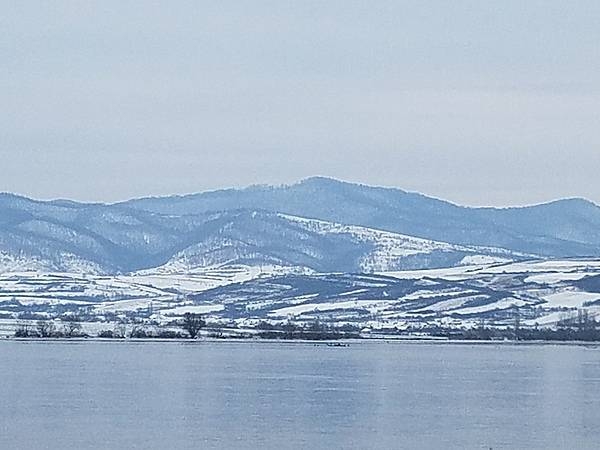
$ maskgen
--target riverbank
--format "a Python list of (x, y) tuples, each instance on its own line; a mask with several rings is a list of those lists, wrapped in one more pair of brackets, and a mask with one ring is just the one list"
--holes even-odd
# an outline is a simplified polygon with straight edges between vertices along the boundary
[(91, 337), (57, 338), (35, 338), (1, 337), (0, 342), (45, 343), (71, 343), (75, 344), (90, 343), (103, 343), (126, 344), (136, 343), (140, 344), (153, 343), (197, 345), (218, 343), (229, 344), (237, 343), (244, 344), (267, 344), (323, 346), (344, 348), (355, 345), (374, 344), (391, 344), (396, 345), (400, 344), (415, 345), (464, 345), (471, 346), (475, 345), (488, 346), (568, 346), (586, 347), (592, 349), (600, 349), (600, 342), (576, 341), (545, 341), (541, 340), (533, 341), (505, 340), (500, 341), (470, 340), (436, 339), (414, 339), (406, 338), (400, 339), (378, 338), (353, 338), (342, 341), (336, 340), (278, 339), (244, 338), (203, 338), (191, 339), (187, 338), (175, 339), (151, 338), (124, 338), (120, 339)]

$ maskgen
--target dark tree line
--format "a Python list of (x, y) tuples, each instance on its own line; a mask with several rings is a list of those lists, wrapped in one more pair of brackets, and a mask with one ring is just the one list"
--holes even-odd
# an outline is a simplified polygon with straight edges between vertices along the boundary
[(600, 329), (596, 320), (588, 314), (587, 309), (579, 309), (575, 317), (567, 317), (559, 321), (555, 328), (534, 326), (530, 327), (522, 327), (519, 313), (515, 313), (513, 325), (506, 328), (487, 327), (483, 321), (477, 327), (469, 329), (458, 329), (438, 327), (431, 327), (424, 330), (419, 330), (438, 337), (447, 337), (452, 339), (483, 340), (556, 341), (600, 341)]
[(282, 325), (274, 325), (267, 322), (262, 322), (256, 327), (261, 330), (257, 336), (267, 339), (287, 339), (292, 340), (296, 339), (313, 340), (333, 340), (359, 337), (359, 331), (357, 327), (350, 326), (338, 327), (322, 323), (318, 320), (303, 326), (289, 322)]
[(70, 317), (68, 318), (64, 318), (61, 322), (61, 326), (57, 327), (54, 321), (48, 320), (39, 320), (33, 325), (26, 323), (22, 323), (18, 325), (15, 331), (15, 337), (21, 337), (58, 338), (65, 337), (69, 338), (74, 337), (79, 337), (83, 336), (81, 324), (77, 317)]

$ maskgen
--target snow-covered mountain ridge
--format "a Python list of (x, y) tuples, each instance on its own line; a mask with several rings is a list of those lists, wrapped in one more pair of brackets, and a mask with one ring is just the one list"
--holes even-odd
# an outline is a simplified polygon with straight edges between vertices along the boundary
[(525, 259), (532, 256), (504, 249), (451, 244), (360, 226), (342, 224), (265, 211), (239, 210), (177, 216), (133, 210), (113, 210), (112, 206), (86, 205), (66, 213), (50, 204), (34, 204), (16, 211), (9, 209), (0, 226), (0, 272), (19, 271), (49, 271), (112, 274), (154, 269), (165, 272), (189, 272), (200, 268), (224, 264), (269, 265), (292, 267), (320, 272), (367, 272), (452, 266), (475, 260), (492, 262)]
[(535, 257), (600, 257), (600, 208), (591, 202), (575, 199), (522, 208), (469, 208), (397, 189), (372, 187), (316, 177), (288, 186), (255, 186), (244, 189), (232, 189), (178, 197), (149, 198), (114, 204), (90, 204), (67, 201), (38, 201), (10, 194), (0, 194), (0, 272), (33, 270), (101, 274), (119, 274), (156, 269), (166, 273), (183, 272), (227, 264), (286, 267), (317, 272), (370, 272), (436, 268), (478, 263), (518, 261)]
[(120, 204), (136, 210), (167, 214), (182, 214), (241, 209), (261, 210), (345, 224), (356, 225), (453, 244), (504, 248), (517, 252), (554, 257), (600, 256), (600, 207), (589, 201), (577, 198), (560, 200), (532, 206), (509, 208), (475, 208), (462, 206), (420, 194), (408, 192), (395, 188), (383, 188), (345, 182), (323, 177), (313, 177), (292, 185), (276, 186), (254, 186), (243, 189), (231, 189), (181, 196), (132, 200)]

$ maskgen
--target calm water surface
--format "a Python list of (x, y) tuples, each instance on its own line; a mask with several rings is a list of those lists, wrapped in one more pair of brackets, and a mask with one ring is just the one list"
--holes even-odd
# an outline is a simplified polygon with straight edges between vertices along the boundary
[(600, 350), (577, 346), (539, 345), (466, 345), (391, 343), (354, 343), (347, 349), (303, 343), (230, 342), (44, 342), (0, 341), (0, 449), (103, 449), (304, 448), (353, 448), (562, 449), (600, 449)]

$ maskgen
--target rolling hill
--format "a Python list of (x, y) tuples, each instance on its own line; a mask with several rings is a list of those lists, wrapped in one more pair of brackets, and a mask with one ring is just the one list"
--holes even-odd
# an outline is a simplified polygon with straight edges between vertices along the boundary
[(417, 237), (456, 244), (499, 247), (521, 252), (553, 257), (600, 256), (600, 207), (584, 199), (565, 199), (533, 206), (510, 208), (472, 208), (393, 188), (385, 188), (349, 183), (322, 177), (313, 177), (292, 185), (275, 187), (269, 186), (254, 186), (243, 189), (230, 189), (183, 196), (138, 199), (120, 204), (134, 209), (167, 214), (196, 214), (210, 211), (240, 209), (258, 209), (333, 222), (379, 229)]
[(470, 208), (398, 189), (373, 187), (316, 177), (288, 186), (256, 186), (181, 196), (139, 199), (115, 204), (89, 204), (63, 200), (38, 201), (11, 194), (0, 194), (0, 271), (36, 270), (115, 274), (155, 268), (185, 270), (218, 264), (276, 265), (305, 268), (320, 272), (362, 272), (443, 267), (465, 264), (471, 261), (513, 261), (534, 257), (600, 257), (600, 207), (585, 200), (571, 199), (523, 208)]

